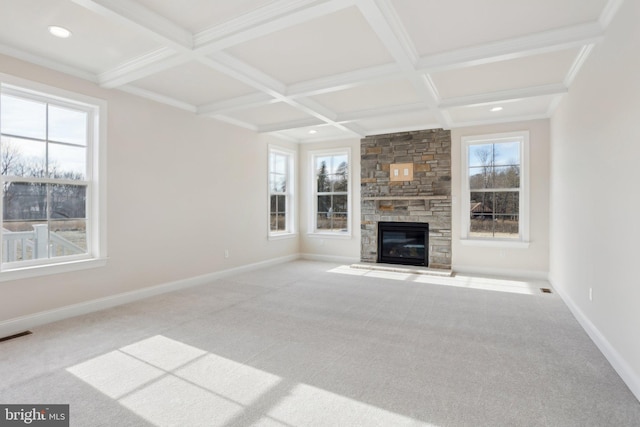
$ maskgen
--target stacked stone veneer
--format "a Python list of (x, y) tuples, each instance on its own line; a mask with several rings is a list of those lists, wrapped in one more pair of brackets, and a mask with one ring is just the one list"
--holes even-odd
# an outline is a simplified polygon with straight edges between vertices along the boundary
[[(361, 260), (365, 262), (377, 262), (377, 237), (379, 221), (408, 222), (429, 223), (429, 267), (451, 269), (451, 138), (450, 131), (436, 129), (430, 130), (371, 136), (361, 139)], [(403, 182), (390, 182), (390, 165), (396, 163), (414, 163), (413, 181)]]

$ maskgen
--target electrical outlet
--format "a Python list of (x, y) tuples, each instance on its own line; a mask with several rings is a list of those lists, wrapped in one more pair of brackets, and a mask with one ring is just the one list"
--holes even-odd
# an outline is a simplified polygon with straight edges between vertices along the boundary
[(224, 251), (224, 256), (225, 258), (229, 258), (229, 251), (230, 250), (226, 249)]

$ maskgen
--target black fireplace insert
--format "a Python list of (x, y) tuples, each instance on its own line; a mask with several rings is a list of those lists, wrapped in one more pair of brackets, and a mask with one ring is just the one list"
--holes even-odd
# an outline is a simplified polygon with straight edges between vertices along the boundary
[(396, 222), (378, 222), (378, 262), (383, 263), (423, 266), (428, 266), (428, 244), (429, 228), (428, 223)]

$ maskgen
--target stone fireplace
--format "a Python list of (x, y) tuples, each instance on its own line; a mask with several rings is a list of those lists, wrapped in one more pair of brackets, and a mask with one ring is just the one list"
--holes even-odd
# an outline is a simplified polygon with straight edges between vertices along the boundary
[(428, 223), (428, 239), (425, 245), (426, 263), (430, 268), (451, 269), (451, 132), (441, 129), (428, 130), (369, 136), (361, 140), (361, 260), (367, 263), (385, 262), (386, 258), (379, 253), (378, 228), (379, 223)]

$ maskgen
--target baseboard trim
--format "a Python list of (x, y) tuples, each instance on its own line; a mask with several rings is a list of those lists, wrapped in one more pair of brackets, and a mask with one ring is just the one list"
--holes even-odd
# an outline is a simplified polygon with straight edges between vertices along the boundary
[(281, 257), (193, 277), (157, 285), (133, 291), (118, 294), (58, 308), (10, 319), (0, 322), (0, 337), (5, 337), (49, 323), (110, 308), (162, 294), (208, 283), (214, 280), (240, 273), (250, 271), (299, 259), (299, 254)]
[(300, 255), (300, 258), (307, 260), (314, 261), (324, 262), (341, 263), (350, 265), (354, 263), (358, 263), (360, 260), (359, 258), (339, 256), (335, 256), (315, 254), (304, 253)]
[(467, 274), (473, 274), (494, 276), (518, 278), (534, 280), (543, 280), (547, 281), (549, 277), (548, 272), (544, 271), (532, 270), (508, 269), (485, 267), (458, 265), (453, 265), (452, 269), (454, 273)]
[(579, 323), (591, 339), (596, 345), (637, 399), (640, 401), (640, 378), (629, 365), (626, 361), (599, 330), (561, 287), (553, 286), (554, 289), (565, 303)]

